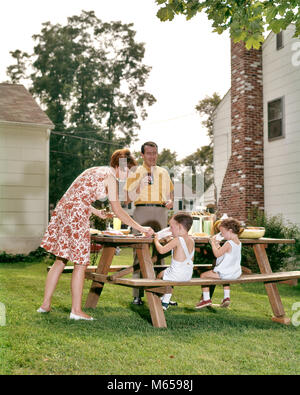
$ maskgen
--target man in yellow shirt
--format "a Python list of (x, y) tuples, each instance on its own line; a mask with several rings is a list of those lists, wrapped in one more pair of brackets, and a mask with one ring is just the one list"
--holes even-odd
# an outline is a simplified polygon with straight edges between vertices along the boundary
[[(166, 227), (168, 219), (168, 210), (173, 207), (173, 192), (174, 188), (167, 170), (156, 165), (158, 156), (158, 148), (156, 143), (152, 142), (145, 142), (141, 148), (141, 155), (144, 161), (143, 165), (139, 166), (133, 174), (129, 175), (124, 189), (128, 194), (128, 200), (134, 201), (135, 208), (133, 215), (134, 220), (144, 226), (151, 223), (151, 226), (156, 232)], [(133, 288), (133, 304), (142, 304), (141, 298), (143, 294), (142, 290)], [(140, 271), (132, 273), (134, 278), (140, 278)], [(134, 254), (135, 265), (137, 260), (136, 254)]]

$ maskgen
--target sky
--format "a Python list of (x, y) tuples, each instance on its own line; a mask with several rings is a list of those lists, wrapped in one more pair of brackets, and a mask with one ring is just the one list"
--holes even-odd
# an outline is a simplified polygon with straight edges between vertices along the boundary
[(138, 134), (139, 140), (130, 147), (134, 150), (139, 150), (142, 143), (151, 140), (157, 143), (160, 151), (165, 147), (177, 153), (177, 158), (181, 159), (191, 154), (209, 141), (205, 129), (201, 124), (201, 118), (195, 109), (198, 102), (206, 96), (210, 96), (216, 91), (222, 98), (230, 87), (230, 41), (227, 33), (220, 35), (212, 32), (212, 27), (205, 14), (200, 14), (188, 21), (182, 16), (177, 16), (172, 22), (162, 22), (155, 16), (159, 9), (154, 0), (54, 0), (49, 1), (33, 0), (12, 0), (0, 2), (0, 82), (7, 81), (6, 68), (14, 62), (8, 52), (18, 49), (32, 54), (34, 43), (32, 35), (40, 33), (44, 22), (49, 21), (53, 24), (59, 23), (65, 24), (70, 16), (79, 15), (82, 10), (89, 11), (93, 10), (98, 18), (105, 22), (118, 21), (134, 24), (133, 29), (137, 31), (136, 40), (145, 43), (145, 51), (144, 64), (152, 67), (145, 89), (156, 97), (157, 102), (148, 109), (148, 118), (141, 122), (141, 128)]

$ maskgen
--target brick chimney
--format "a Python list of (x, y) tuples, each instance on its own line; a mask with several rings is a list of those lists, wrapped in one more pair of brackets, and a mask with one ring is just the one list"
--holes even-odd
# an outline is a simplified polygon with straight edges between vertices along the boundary
[(249, 211), (254, 207), (264, 210), (264, 157), (263, 144), (264, 140), (263, 119), (263, 96), (262, 73), (262, 50), (246, 50), (244, 42), (236, 43), (231, 42), (231, 156), (228, 163), (222, 186), (218, 203), (218, 210), (221, 214), (225, 213), (242, 221), (246, 221)]

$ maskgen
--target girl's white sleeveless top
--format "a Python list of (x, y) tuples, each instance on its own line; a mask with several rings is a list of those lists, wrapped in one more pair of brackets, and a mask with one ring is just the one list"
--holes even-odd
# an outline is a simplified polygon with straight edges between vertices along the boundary
[(219, 274), (222, 279), (237, 279), (242, 274), (241, 265), (241, 248), (242, 242), (238, 245), (234, 242), (232, 240), (228, 240), (231, 246), (231, 253), (226, 253), (220, 257), (217, 258), (215, 267), (213, 270)]

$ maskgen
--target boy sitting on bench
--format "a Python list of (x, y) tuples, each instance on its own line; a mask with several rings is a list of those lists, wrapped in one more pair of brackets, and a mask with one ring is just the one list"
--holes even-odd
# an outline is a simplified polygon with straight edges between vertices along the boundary
[[(157, 250), (160, 254), (164, 254), (172, 250), (172, 256), (171, 265), (156, 277), (160, 279), (172, 281), (187, 281), (191, 280), (193, 273), (194, 244), (194, 240), (188, 234), (193, 222), (192, 216), (186, 213), (177, 213), (170, 219), (170, 229), (174, 238), (164, 246), (161, 245), (156, 234), (154, 241)], [(163, 309), (167, 311), (172, 294), (173, 293), (167, 293), (161, 297)]]

